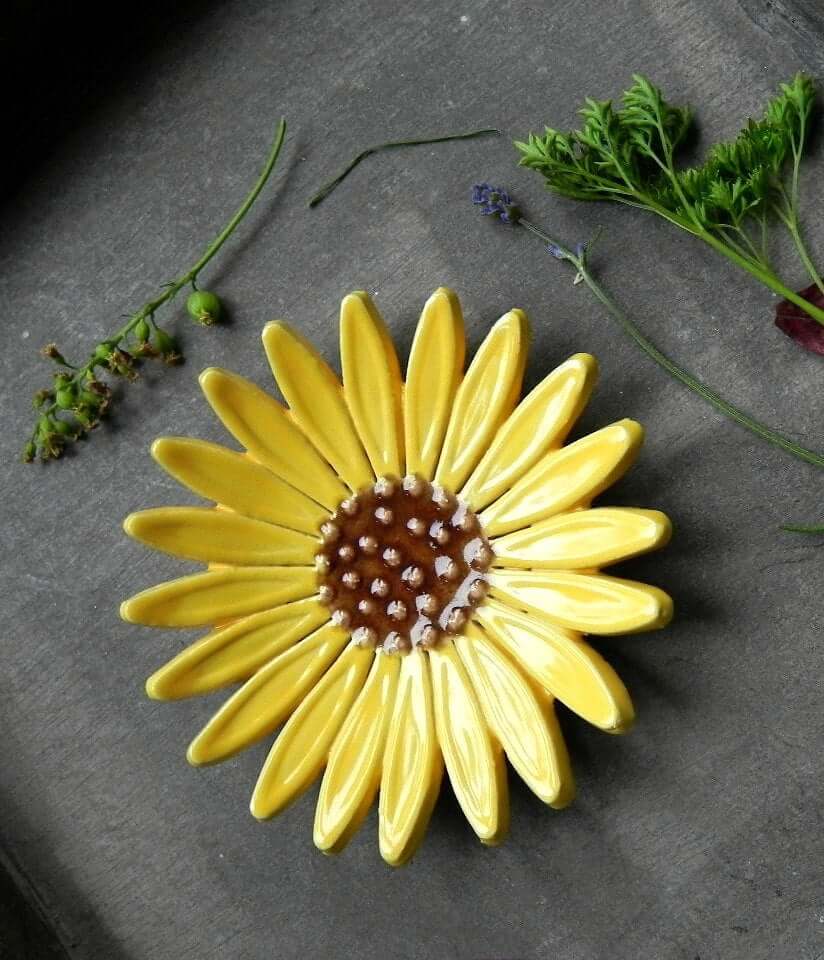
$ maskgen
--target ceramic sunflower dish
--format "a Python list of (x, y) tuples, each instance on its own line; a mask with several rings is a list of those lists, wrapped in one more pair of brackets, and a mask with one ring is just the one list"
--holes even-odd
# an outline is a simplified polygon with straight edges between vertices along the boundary
[(575, 792), (567, 753), (554, 710), (555, 699), (607, 733), (626, 732), (634, 718), (626, 688), (610, 665), (582, 639), (582, 634), (607, 635), (661, 628), (672, 616), (671, 600), (652, 586), (604, 575), (600, 568), (663, 545), (671, 533), (668, 519), (659, 511), (591, 506), (592, 500), (629, 469), (643, 439), (640, 425), (625, 419), (565, 446), (563, 441), (592, 393), (597, 363), (586, 353), (570, 357), (518, 403), (528, 341), (526, 316), (513, 309), (495, 324), (464, 374), (464, 324), (456, 295), (439, 288), (423, 307), (404, 381), (387, 329), (366, 293), (350, 293), (341, 304), (342, 383), (308, 342), (281, 322), (263, 330), (264, 348), (288, 409), (253, 383), (214, 367), (200, 376), (204, 394), (243, 452), (195, 439), (162, 437), (152, 447), (153, 456), (170, 475), (215, 505), (148, 509), (125, 520), (128, 534), (157, 549), (209, 565), (206, 571), (150, 588), (122, 604), (123, 619), (148, 626), (212, 629), (150, 677), (146, 688), (153, 699), (177, 699), (241, 684), (191, 743), (187, 758), (196, 765), (221, 761), (279, 730), (251, 798), (252, 814), (266, 820), (285, 808), (323, 773), (314, 826), (314, 842), (324, 852), (340, 851), (358, 828), (379, 792), (379, 852), (393, 866), (409, 860), (422, 839), (446, 768), (458, 802), (482, 843), (500, 843), (509, 827), (505, 758), (543, 802), (560, 809)]

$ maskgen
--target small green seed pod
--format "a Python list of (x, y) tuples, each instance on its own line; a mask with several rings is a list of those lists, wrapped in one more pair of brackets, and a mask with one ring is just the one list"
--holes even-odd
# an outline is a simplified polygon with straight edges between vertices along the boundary
[(164, 362), (170, 365), (174, 365), (182, 362), (183, 358), (181, 354), (176, 340), (161, 328), (157, 327), (154, 336), (154, 342)]
[(155, 343), (161, 354), (165, 355), (169, 353), (176, 352), (177, 348), (176, 341), (164, 329), (157, 328), (154, 335)]
[(55, 402), (58, 408), (63, 409), (70, 409), (74, 406), (77, 397), (77, 393), (73, 385), (71, 385), (57, 390), (55, 394)]
[(211, 325), (219, 320), (222, 310), (221, 300), (213, 293), (203, 290), (196, 290), (188, 297), (186, 306), (189, 314), (196, 322), (205, 325)]
[(136, 325), (133, 332), (136, 338), (140, 343), (144, 343), (149, 340), (151, 333), (149, 325), (146, 319), (141, 319)]
[(77, 397), (77, 402), (84, 407), (89, 408), (96, 408), (101, 404), (102, 400), (101, 396), (94, 392), (87, 390), (81, 390)]
[(75, 431), (71, 424), (64, 420), (57, 418), (52, 421), (52, 429), (58, 434), (65, 436), (74, 435)]

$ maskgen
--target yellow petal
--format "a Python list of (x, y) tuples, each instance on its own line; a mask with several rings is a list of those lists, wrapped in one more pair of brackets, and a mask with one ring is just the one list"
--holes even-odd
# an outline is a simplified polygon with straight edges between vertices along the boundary
[(204, 498), (215, 501), (243, 515), (309, 533), (315, 533), (328, 514), (326, 510), (262, 466), (254, 462), (247, 456), (218, 445), (192, 438), (164, 437), (154, 441), (151, 450), (153, 457), (167, 472), (181, 483)]
[(597, 508), (567, 513), (506, 535), (493, 541), (494, 565), (510, 568), (565, 569), (570, 570), (599, 568), (663, 546), (669, 539), (672, 530), (669, 519), (659, 511), (630, 508)]
[(274, 376), (296, 422), (321, 454), (326, 458), (346, 484), (354, 491), (374, 482), (374, 476), (349, 414), (340, 382), (324, 360), (304, 338), (283, 323), (275, 322), (266, 325), (263, 332), (263, 343)]
[(124, 528), (127, 534), (151, 547), (181, 557), (203, 562), (236, 565), (311, 565), (317, 546), (317, 540), (293, 530), (218, 509), (190, 507), (161, 507), (133, 513), (124, 520)]
[(671, 598), (659, 588), (645, 584), (599, 574), (587, 574), (558, 571), (534, 571), (496, 570), (489, 576), (493, 593), (517, 607), (525, 608), (566, 628), (599, 635), (612, 635), (656, 629), (665, 626), (672, 618), (673, 607)]
[(509, 809), (505, 766), (499, 744), (491, 738), (480, 706), (465, 669), (452, 641), (448, 639), (430, 652), (437, 734), (452, 787), (459, 803), (470, 824), (482, 842), (492, 845), (499, 843), (506, 835), (509, 823)]
[(643, 438), (643, 430), (639, 424), (631, 420), (622, 420), (585, 437), (557, 451), (547, 454), (506, 493), (484, 510), (481, 516), (487, 536), (499, 536), (570, 509), (586, 505), (597, 495), (619, 479), (635, 460)]
[(376, 476), (400, 476), (404, 473), (403, 428), (401, 416), (401, 375), (397, 356), (389, 331), (367, 293), (358, 290), (342, 300), (340, 318), (341, 356), (345, 399), (356, 428)]
[(534, 679), (578, 715), (607, 732), (622, 733), (629, 729), (634, 719), (634, 711), (626, 688), (612, 667), (577, 634), (489, 600), (476, 613), (489, 636), (518, 661)]
[(588, 401), (597, 377), (597, 363), (591, 355), (582, 353), (575, 355), (554, 370), (524, 398), (499, 431), (459, 495), (477, 512), (508, 489), (547, 452), (559, 448)]
[(208, 401), (226, 428), (249, 452), (254, 459), (299, 490), (331, 511), (348, 495), (347, 489), (292, 420), (282, 405), (258, 386), (242, 377), (219, 368), (208, 368), (200, 375), (200, 384)]
[(214, 624), (276, 606), (289, 601), (312, 595), (317, 590), (317, 579), (314, 569), (306, 567), (243, 567), (219, 569), (184, 577), (154, 586), (135, 595), (121, 605), (120, 614), (125, 621), (149, 626), (186, 627)]
[(402, 658), (398, 688), (388, 736), (382, 772), (379, 805), (379, 838), (381, 855), (390, 865), (397, 866), (407, 862), (413, 855), (423, 839), (440, 787), (443, 763), (435, 729), (432, 686), (427, 655), (416, 649)]
[(453, 291), (442, 287), (435, 291), (424, 306), (415, 335), (408, 364), (404, 400), (404, 420), (407, 471), (431, 480), (434, 474), (456, 391), (462, 375), (465, 353), (464, 325), (460, 303)]
[(512, 310), (495, 323), (476, 354), (456, 395), (435, 477), (436, 482), (454, 490), (459, 490), (486, 450), (502, 422), (509, 416), (519, 396), (528, 347), (528, 321), (522, 310)]
[(374, 651), (351, 643), (309, 693), (287, 722), (275, 742), (260, 773), (251, 801), (251, 813), (258, 819), (268, 819), (278, 813), (311, 786), (325, 765), (330, 748), (353, 702), (361, 690), (370, 666), (375, 657)]
[(196, 766), (226, 759), (274, 731), (295, 708), (336, 658), (349, 639), (348, 633), (330, 622), (273, 659), (242, 686), (220, 709), (191, 743), (187, 755), (189, 762)]
[(146, 685), (148, 695), (153, 699), (172, 700), (209, 692), (249, 678), (263, 665), (326, 622), (329, 617), (328, 610), (314, 598), (308, 598), (243, 618), (211, 632), (186, 648), (149, 678)]
[(318, 800), (314, 828), (314, 842), (320, 850), (330, 853), (339, 852), (349, 841), (364, 820), (377, 792), (385, 746), (400, 668), (400, 657), (379, 655), (374, 657), (372, 669), (362, 690), (354, 704), (331, 749)]
[(471, 623), (466, 628), (464, 634), (456, 637), (455, 643), (479, 700), (490, 729), (501, 744), (516, 771), (541, 800), (557, 809), (568, 805), (574, 797), (575, 789), (567, 749), (551, 703), (542, 706), (529, 683), (512, 663), (475, 624)]

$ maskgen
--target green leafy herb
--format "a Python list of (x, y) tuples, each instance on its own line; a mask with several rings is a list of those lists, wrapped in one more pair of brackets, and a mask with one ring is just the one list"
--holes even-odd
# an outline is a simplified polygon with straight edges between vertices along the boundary
[(352, 159), (340, 173), (322, 187), (308, 202), (308, 207), (313, 208), (319, 204), (365, 159), (372, 154), (382, 151), (411, 146), (430, 144), (474, 138), (489, 134), (499, 135), (501, 131), (496, 128), (485, 128), (464, 133), (446, 135), (430, 138), (401, 140), (382, 143), (368, 148), (362, 151)]
[(651, 211), (698, 237), (823, 325), (824, 309), (787, 287), (772, 267), (769, 254), (769, 227), (778, 220), (789, 231), (805, 269), (823, 293), (824, 285), (802, 240), (799, 216), (799, 175), (801, 158), (807, 141), (816, 88), (811, 78), (799, 73), (768, 105), (761, 120), (750, 120), (734, 141), (713, 145), (701, 166), (677, 168), (676, 156), (692, 127), (692, 109), (668, 104), (660, 90), (644, 77), (636, 74), (619, 110), (610, 101), (587, 99), (581, 111), (582, 128), (566, 133), (547, 127), (543, 135), (530, 134), (527, 141), (514, 144), (521, 153), (521, 164), (542, 173), (548, 189), (563, 196), (581, 200), (609, 200)]
[(155, 312), (190, 284), (193, 290), (187, 301), (188, 312), (196, 322), (207, 325), (217, 321), (223, 308), (215, 293), (197, 289), (197, 276), (218, 252), (252, 206), (276, 165), (286, 134), (286, 121), (281, 119), (266, 162), (255, 184), (234, 215), (193, 266), (177, 279), (164, 285), (163, 291), (140, 308), (112, 335), (95, 345), (86, 361), (78, 366), (70, 363), (54, 343), (44, 347), (42, 353), (59, 367), (50, 387), (38, 391), (33, 398), (38, 415), (35, 425), (21, 457), (27, 463), (38, 457), (44, 461), (60, 457), (69, 443), (84, 437), (102, 421), (112, 403), (112, 388), (97, 374), (108, 373), (130, 381), (137, 378), (136, 364), (143, 358), (158, 358), (169, 364), (179, 363), (183, 359), (176, 340), (155, 322)]

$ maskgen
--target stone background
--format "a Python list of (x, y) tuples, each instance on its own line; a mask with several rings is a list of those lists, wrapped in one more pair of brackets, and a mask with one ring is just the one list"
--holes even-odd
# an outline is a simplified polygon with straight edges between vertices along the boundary
[[(546, 195), (537, 176), (516, 168), (510, 140), (546, 123), (568, 125), (583, 95), (617, 96), (637, 70), (701, 109), (702, 143), (731, 134), (798, 68), (821, 71), (824, 16), (815, 0), (595, 0), (581, 2), (261, 2), (234, 0), (137, 10), (132, 33), (79, 14), (56, 24), (27, 11), (29, 29), (10, 42), (20, 55), (5, 87), (14, 136), (7, 136), (0, 260), (3, 521), (0, 601), (5, 627), (0, 650), (0, 836), (6, 870), (53, 932), (54, 950), (85, 960), (181, 960), (355, 957), (364, 960), (813, 960), (824, 956), (820, 542), (781, 532), (782, 522), (824, 520), (816, 473), (722, 419), (643, 357), (560, 265), (523, 234), (481, 219), (466, 200), (473, 181), (486, 178), (509, 186), (532, 218), (573, 242), (605, 227), (593, 265), (659, 346), (752, 413), (814, 447), (824, 447), (822, 360), (796, 348), (771, 326), (772, 295), (689, 238), (635, 211), (564, 203)], [(184, 749), (221, 697), (159, 705), (144, 697), (143, 679), (186, 641), (183, 634), (129, 627), (116, 616), (120, 599), (184, 567), (126, 541), (119, 522), (133, 508), (189, 500), (149, 459), (150, 439), (167, 432), (226, 439), (198, 392), (196, 373), (214, 363), (269, 383), (258, 331), (269, 318), (286, 317), (337, 361), (336, 305), (350, 288), (370, 290), (406, 354), (420, 305), (440, 283), (461, 294), (473, 347), (499, 314), (515, 304), (527, 310), (535, 328), (527, 385), (575, 350), (589, 350), (601, 360), (601, 382), (580, 431), (629, 415), (644, 422), (649, 434), (641, 460), (608, 500), (657, 507), (672, 515), (678, 533), (665, 553), (624, 565), (622, 573), (661, 584), (676, 597), (677, 619), (668, 631), (598, 643), (634, 694), (640, 721), (629, 738), (610, 738), (564, 714), (580, 796), (565, 813), (546, 809), (511, 777), (513, 828), (507, 845), (490, 851), (477, 844), (446, 787), (414, 864), (393, 873), (377, 855), (375, 812), (343, 856), (327, 860), (311, 844), (314, 790), (272, 824), (255, 823), (246, 808), (266, 744), (214, 769), (192, 770)], [(166, 313), (185, 342), (186, 366), (154, 370), (123, 394), (116, 417), (76, 457), (41, 468), (15, 462), (31, 417), (29, 396), (49, 373), (36, 350), (49, 339), (77, 355), (194, 259), (252, 182), (280, 114), (291, 122), (282, 164), (249, 219), (203, 278), (231, 306), (231, 323), (211, 331), (190, 327), (180, 306)], [(314, 212), (305, 201), (351, 154), (382, 139), (467, 129), (492, 123), (506, 135), (372, 157)], [(8, 893), (0, 956), (49, 957), (37, 917), (23, 924)], [(804, 175), (809, 210), (821, 204), (821, 148)], [(810, 246), (821, 252), (824, 227), (809, 218)], [(806, 283), (788, 258), (786, 275)]]

